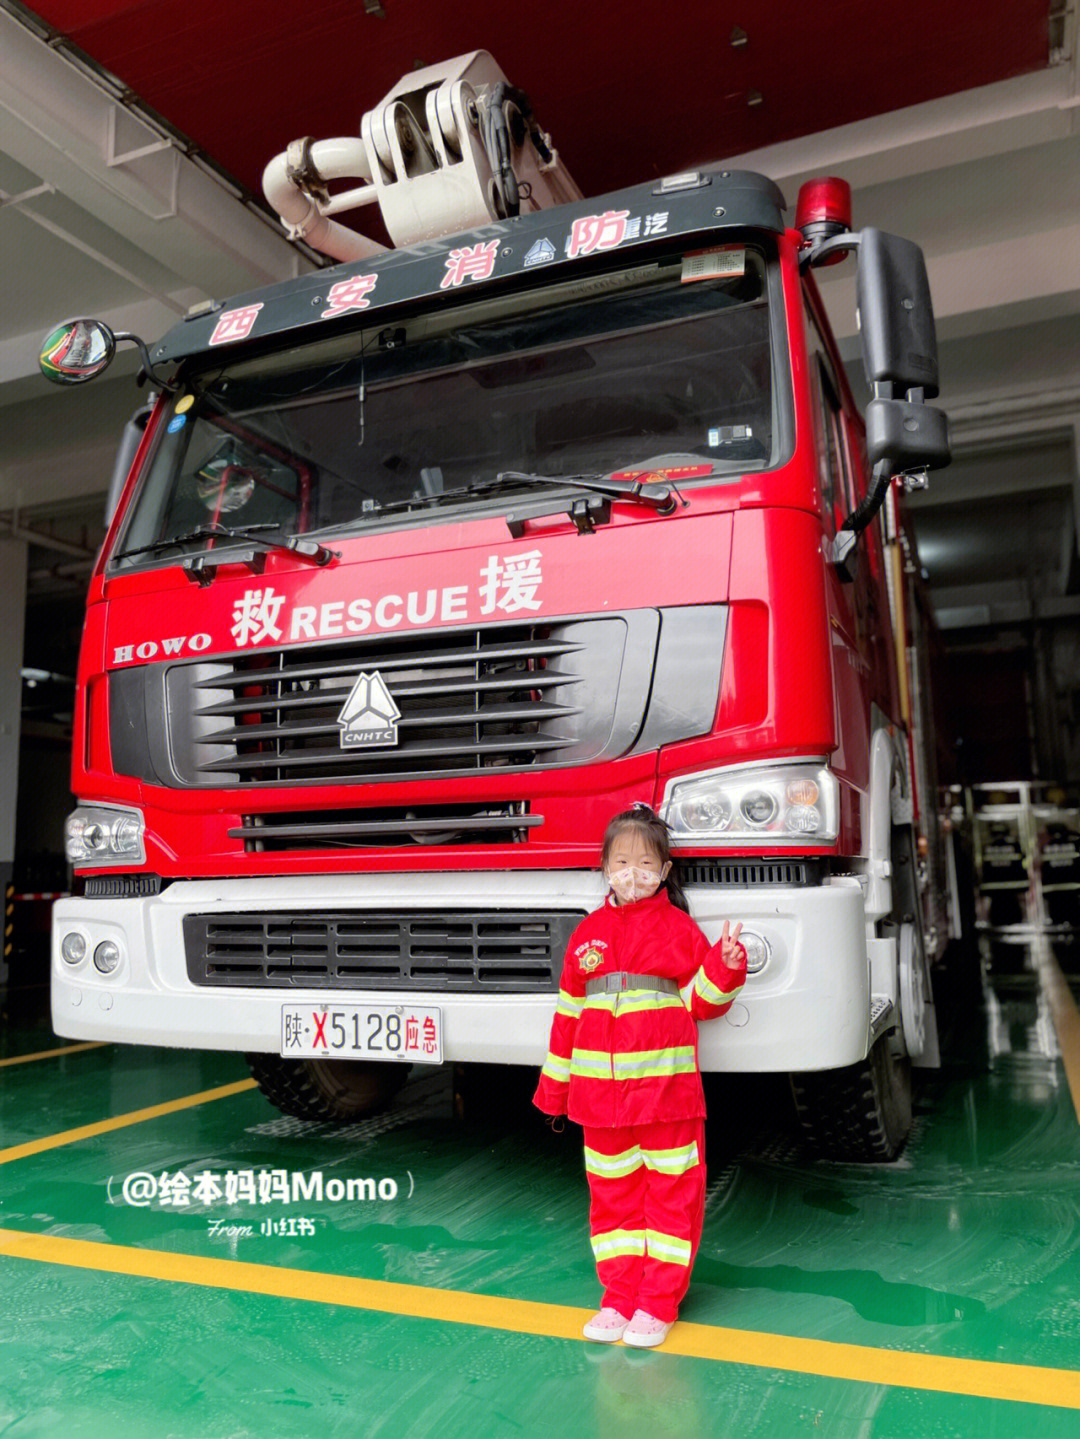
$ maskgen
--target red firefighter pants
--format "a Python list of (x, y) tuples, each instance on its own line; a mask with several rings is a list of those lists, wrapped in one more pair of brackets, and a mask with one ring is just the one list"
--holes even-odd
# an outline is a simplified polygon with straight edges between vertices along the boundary
[(673, 1322), (688, 1285), (702, 1230), (705, 1192), (704, 1119), (617, 1128), (584, 1128), (585, 1161), (591, 1199), (590, 1214), (591, 1243), (604, 1292), (602, 1302), (629, 1318), (638, 1307), (664, 1322)]

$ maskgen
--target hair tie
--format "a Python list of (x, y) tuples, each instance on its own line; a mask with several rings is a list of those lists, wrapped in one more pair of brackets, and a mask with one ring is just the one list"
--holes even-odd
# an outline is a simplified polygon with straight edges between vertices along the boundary
[(632, 804), (632, 809), (636, 811), (640, 810), (652, 815), (656, 813), (649, 804), (641, 801), (637, 801)]

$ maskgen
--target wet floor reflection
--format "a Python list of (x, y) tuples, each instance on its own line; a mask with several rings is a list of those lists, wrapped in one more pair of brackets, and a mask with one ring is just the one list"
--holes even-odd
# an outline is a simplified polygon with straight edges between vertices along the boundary
[(1016, 931), (1016, 930), (983, 931), (978, 937), (986, 1026), (986, 1043), (991, 1066), (1007, 1056), (1015, 1066), (1029, 1063), (1034, 1069), (1044, 1071), (1049, 1082), (1059, 1083), (1061, 1051), (1050, 992), (1045, 973), (1047, 966), (1058, 966), (1075, 999), (1080, 993), (1080, 946), (1073, 930)]
[(1021, 1063), (1025, 1059), (1056, 1073), (1054, 1063), (1060, 1055), (1049, 998), (1038, 977), (1038, 949), (1043, 941), (1025, 937), (1001, 937), (988, 934), (980, 937), (979, 944), (983, 977), (987, 1049), (992, 1066), (1006, 1055)]

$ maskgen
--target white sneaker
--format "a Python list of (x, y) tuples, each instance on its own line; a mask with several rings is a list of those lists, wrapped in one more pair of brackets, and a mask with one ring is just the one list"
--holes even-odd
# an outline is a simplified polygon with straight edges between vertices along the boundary
[(674, 1324), (657, 1319), (643, 1310), (638, 1309), (622, 1332), (623, 1342), (632, 1347), (652, 1347), (661, 1344), (666, 1338)]
[(630, 1322), (618, 1311), (612, 1307), (603, 1307), (583, 1328), (584, 1337), (597, 1342), (614, 1343), (620, 1339)]

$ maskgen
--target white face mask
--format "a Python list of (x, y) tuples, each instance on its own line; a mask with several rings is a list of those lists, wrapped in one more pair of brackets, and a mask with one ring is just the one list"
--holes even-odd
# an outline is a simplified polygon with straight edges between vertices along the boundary
[(663, 874), (637, 867), (627, 867), (608, 873), (607, 877), (610, 885), (620, 903), (628, 903), (651, 896), (656, 893), (661, 883)]

